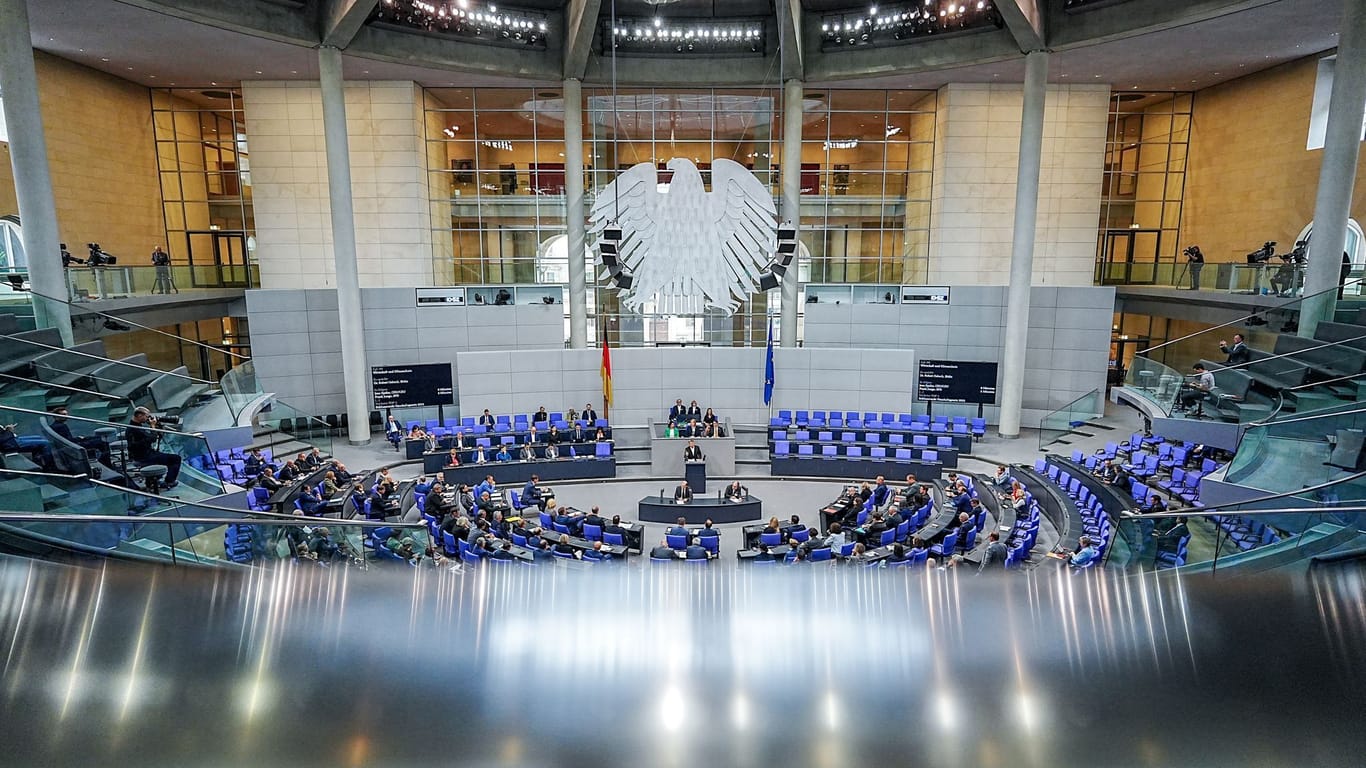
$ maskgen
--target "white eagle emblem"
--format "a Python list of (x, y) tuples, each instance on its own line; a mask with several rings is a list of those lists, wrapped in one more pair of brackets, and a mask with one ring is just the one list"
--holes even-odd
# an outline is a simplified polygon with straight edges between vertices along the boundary
[(715, 159), (711, 167), (712, 191), (707, 193), (699, 169), (688, 159), (674, 158), (666, 163), (673, 176), (663, 191), (652, 163), (641, 163), (629, 168), (597, 193), (590, 216), (589, 232), (600, 235), (606, 226), (615, 225), (623, 229), (618, 258), (634, 278), (632, 286), (619, 294), (623, 307), (638, 312), (643, 303), (688, 304), (714, 307), (730, 315), (757, 290), (758, 280), (776, 247), (776, 211), (772, 194), (746, 167), (727, 159)]

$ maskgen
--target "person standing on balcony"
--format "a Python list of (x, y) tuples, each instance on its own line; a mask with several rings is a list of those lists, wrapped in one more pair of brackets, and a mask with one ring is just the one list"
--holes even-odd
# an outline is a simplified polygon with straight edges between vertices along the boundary
[(1240, 333), (1235, 333), (1233, 336), (1233, 345), (1228, 345), (1223, 339), (1219, 343), (1219, 349), (1227, 355), (1226, 365), (1238, 365), (1250, 362), (1251, 358), (1250, 351), (1245, 342), (1244, 336)]
[(1183, 252), (1188, 260), (1188, 269), (1190, 280), (1190, 290), (1199, 290), (1200, 286), (1200, 275), (1205, 263), (1205, 259), (1198, 245), (1191, 245)]
[(169, 254), (164, 251), (161, 245), (156, 245), (151, 255), (151, 262), (155, 269), (156, 277), (153, 288), (152, 293), (168, 294), (172, 292), (179, 293), (174, 283), (171, 270), (171, 260)]

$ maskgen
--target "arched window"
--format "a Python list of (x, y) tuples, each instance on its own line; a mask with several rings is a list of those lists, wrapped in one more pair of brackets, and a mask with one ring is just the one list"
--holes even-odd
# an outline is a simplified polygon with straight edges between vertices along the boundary
[(27, 269), (27, 262), (21, 238), (21, 229), (16, 216), (2, 216), (0, 220), (0, 270), (9, 271), (22, 271)]
[[(1366, 272), (1366, 234), (1359, 223), (1354, 219), (1349, 219), (1344, 248), (1348, 255), (1352, 265), (1350, 277), (1359, 278)], [(1366, 293), (1359, 282), (1346, 287), (1343, 295), (1361, 295)], [(1313, 230), (1312, 222), (1305, 226), (1296, 239), (1297, 242), (1309, 238)]]

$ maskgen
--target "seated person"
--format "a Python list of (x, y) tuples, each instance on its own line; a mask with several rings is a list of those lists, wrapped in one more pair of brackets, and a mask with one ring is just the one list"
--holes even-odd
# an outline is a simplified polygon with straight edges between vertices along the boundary
[(247, 476), (252, 477), (259, 475), (263, 467), (268, 464), (259, 448), (253, 448), (244, 460), (244, 472)]
[(594, 541), (591, 549), (582, 553), (581, 559), (602, 562), (607, 562), (612, 560), (612, 554), (605, 550), (603, 542), (599, 541)]
[(563, 442), (563, 434), (559, 431), (558, 427), (552, 425), (546, 436), (546, 442), (552, 445), (556, 445)]
[(1002, 503), (1009, 504), (1014, 511), (1019, 512), (1023, 511), (1027, 503), (1026, 491), (1023, 485), (1018, 481), (1013, 481), (1010, 493), (1006, 495), (1001, 496)]
[(659, 544), (651, 549), (650, 554), (650, 559), (676, 559), (675, 551), (667, 545), (667, 540), (662, 540)]
[(890, 563), (895, 563), (904, 562), (910, 559), (906, 549), (901, 543), (894, 543), (891, 554), (886, 558), (885, 562)]
[(553, 499), (547, 503), (547, 510), (553, 517), (554, 521), (560, 525), (566, 527), (576, 538), (582, 534), (583, 516), (574, 512), (570, 509), (566, 507), (564, 508), (552, 507)]
[(453, 440), (452, 446), (453, 450), (464, 451), (468, 448), (464, 430), (460, 429), (456, 434)]
[(266, 488), (272, 494), (281, 489), (285, 485), (275, 477), (274, 470), (271, 466), (266, 465), (258, 476), (256, 482), (258, 486)]
[(511, 551), (511, 542), (503, 541), (501, 545), (494, 549), (490, 556), (492, 559), (507, 560), (512, 560), (516, 558)]
[(690, 538), (690, 533), (686, 526), (687, 522), (685, 517), (680, 517), (676, 519), (676, 524), (667, 530), (667, 534), (673, 536), (682, 536), (686, 540)]
[(590, 426), (594, 425), (598, 418), (598, 414), (591, 404), (585, 404), (584, 410), (579, 414), (579, 418), (588, 423)]
[(559, 458), (560, 454), (558, 445), (554, 443), (548, 443), (544, 450), (544, 457), (548, 460), (554, 460)]
[(397, 448), (402, 441), (403, 433), (402, 427), (394, 417), (391, 415), (386, 418), (385, 431), (386, 439)]
[(1250, 348), (1246, 344), (1242, 333), (1233, 333), (1233, 345), (1229, 345), (1221, 339), (1219, 345), (1220, 350), (1227, 356), (1225, 361), (1227, 365), (1238, 365), (1250, 362), (1251, 358)]
[(567, 436), (568, 442), (577, 443), (587, 442), (587, 433), (581, 424), (574, 423)]
[(608, 440), (607, 436), (603, 428), (597, 428), (594, 438), (594, 442), (607, 442)]
[(416, 543), (412, 537), (404, 534), (398, 529), (394, 529), (384, 545), (395, 555), (414, 564), (420, 562), (422, 552), (418, 550)]
[(469, 535), (472, 524), (469, 518), (463, 515), (449, 515), (441, 524), (441, 530), (445, 533), (449, 533), (457, 540), (466, 540)]
[(553, 560), (552, 545), (549, 540), (541, 539), (537, 548), (534, 548), (532, 553), (534, 562), (541, 562)]
[[(61, 437), (70, 442), (80, 446), (98, 457), (103, 455), (108, 450), (105, 441), (96, 435), (74, 435), (68, 422), (69, 412), (66, 406), (59, 406), (52, 409), (53, 416), (49, 428)], [(43, 438), (36, 438), (42, 440), (41, 445), (46, 446), (48, 442)], [(21, 444), (25, 442), (24, 438), (19, 439)]]
[(570, 542), (570, 536), (562, 534), (554, 547), (554, 551), (561, 554), (566, 554), (578, 557), (578, 551)]
[(531, 417), (530, 421), (533, 425), (537, 423), (544, 423), (549, 421), (549, 415), (544, 405), (542, 405)]
[(701, 420), (703, 413), (696, 400), (692, 400), (685, 413), (685, 418), (690, 421), (696, 422)]
[(675, 502), (684, 504), (689, 503), (693, 500), (693, 493), (685, 479), (675, 490), (674, 498)]
[(768, 545), (764, 544), (760, 544), (758, 547), (758, 553), (754, 558), (755, 561), (774, 561), (774, 557)]
[(492, 429), (495, 425), (495, 419), (488, 409), (484, 409), (483, 413), (478, 418), (477, 423), (490, 429)]
[(533, 423), (528, 430), (527, 443), (531, 443), (533, 444), (541, 441), (541, 435), (536, 427)]
[(317, 491), (312, 487), (305, 484), (299, 496), (297, 497), (298, 505), (297, 509), (304, 515), (315, 515), (321, 506), (322, 500)]
[(601, 529), (605, 528), (605, 522), (600, 513), (600, 508), (594, 505), (587, 514), (583, 516), (581, 526), (591, 525), (596, 526)]
[(343, 463), (339, 461), (333, 460), (332, 464), (333, 470), (336, 474), (339, 482), (343, 484), (351, 482), (354, 478)]
[(704, 560), (709, 558), (710, 554), (708, 550), (698, 544), (694, 543), (688, 545), (685, 550), (685, 558), (689, 560)]
[(860, 542), (879, 541), (881, 534), (889, 528), (882, 512), (874, 512), (866, 524), (861, 528), (857, 530)]
[(1178, 394), (1179, 406), (1181, 410), (1187, 410), (1208, 398), (1216, 386), (1213, 374), (1207, 371), (1202, 363), (1197, 362), (1192, 367), (1193, 374), (1189, 377), (1189, 381), (1185, 382)]
[(522, 445), (519, 452), (519, 457), (521, 461), (534, 461), (537, 457), (535, 449), (531, 442), (529, 442)]
[(483, 445), (476, 447), (473, 459), (474, 464), (484, 464), (488, 462), (487, 454)]
[(498, 462), (507, 462), (512, 460), (512, 455), (508, 448), (508, 444), (501, 444), (495, 458)]
[(1163, 531), (1157, 531), (1151, 535), (1156, 539), (1157, 552), (1174, 552), (1178, 551), (1180, 541), (1190, 535), (1187, 517), (1177, 517), (1173, 523)]
[(456, 498), (460, 507), (467, 514), (473, 513), (476, 507), (475, 498), (471, 488), (466, 484), (460, 484), (457, 489)]
[(1108, 484), (1113, 482), (1116, 477), (1116, 466), (1112, 459), (1106, 459), (1095, 469), (1094, 474), (1103, 482)]
[(702, 450), (694, 441), (690, 439), (684, 451), (683, 457), (685, 461), (702, 461), (704, 457)]
[(276, 476), (281, 482), (289, 483), (299, 478), (301, 474), (293, 461), (289, 459), (279, 471)]
[(309, 553), (319, 561), (328, 563), (346, 561), (350, 548), (344, 537), (341, 541), (332, 539), (329, 528), (319, 527), (314, 529), (311, 537), (308, 542)]
[(545, 511), (547, 499), (543, 495), (541, 489), (538, 484), (539, 480), (538, 475), (532, 475), (524, 486), (521, 496), (521, 501), (524, 506), (528, 506), (533, 504), (537, 505), (540, 511)]
[(687, 408), (685, 407), (680, 397), (671, 408), (668, 417), (670, 422), (677, 423), (686, 421)]
[(720, 532), (714, 528), (714, 522), (709, 518), (706, 519), (702, 528), (697, 531), (696, 538), (714, 538), (720, 536)]
[(704, 423), (702, 426), (703, 433), (703, 437), (710, 438), (720, 438), (725, 436), (722, 425), (719, 421), (714, 423), (708, 424)]
[(343, 489), (337, 478), (335, 471), (329, 470), (325, 474), (320, 486), (323, 498), (328, 500), (336, 495)]
[(1134, 510), (1137, 514), (1150, 515), (1167, 511), (1167, 505), (1158, 495), (1153, 494), (1148, 497), (1148, 503)]
[(713, 409), (709, 407), (706, 410), (701, 420), (706, 425), (710, 425), (719, 423), (719, 419), (714, 413)]
[(572, 424), (579, 420), (579, 412), (571, 407), (566, 412), (564, 416), (565, 421)]
[(746, 500), (749, 496), (748, 489), (737, 480), (729, 485), (723, 495), (727, 500), (737, 502)]
[(955, 510), (961, 513), (967, 514), (971, 505), (972, 497), (963, 485), (947, 487), (947, 492), (951, 494), (950, 503), (954, 506)]
[(457, 448), (452, 448), (448, 453), (445, 466), (448, 467), (456, 467), (460, 466), (460, 462)]
[(664, 438), (676, 438), (680, 437), (680, 431), (676, 421), (670, 419), (664, 431)]
[(1067, 563), (1070, 567), (1079, 568), (1089, 565), (1100, 558), (1100, 552), (1091, 537), (1084, 535), (1079, 538), (1078, 548), (1067, 556)]
[(157, 450), (156, 445), (161, 436), (154, 430), (160, 426), (146, 407), (139, 406), (135, 409), (129, 426), (125, 431), (125, 436), (129, 458), (141, 465), (165, 465), (168, 471), (161, 483), (161, 490), (170, 490), (176, 486), (182, 462), (181, 456)]
[(875, 484), (873, 488), (872, 498), (874, 502), (874, 506), (879, 508), (884, 506), (891, 500), (891, 487), (887, 485), (884, 476), (878, 475), (875, 480)]
[(294, 461), (295, 466), (301, 470), (307, 472), (317, 468), (318, 466), (314, 461), (312, 456), (307, 452), (300, 452), (296, 457)]
[[(627, 529), (622, 525), (620, 515), (614, 515), (609, 523), (603, 527), (604, 534), (609, 534), (619, 535), (624, 537), (627, 533)], [(595, 514), (598, 507), (594, 507)]]
[[(841, 523), (835, 522), (830, 525), (829, 532), (827, 536), (818, 546), (826, 547), (830, 548), (832, 552), (837, 554), (841, 552), (844, 546), (850, 542), (844, 531)], [(817, 540), (814, 535), (808, 542)]]
[(693, 438), (704, 437), (705, 432), (701, 424), (696, 419), (690, 419), (681, 431), (683, 437)]
[(1010, 488), (1011, 477), (1006, 466), (999, 464), (992, 479), (992, 483), (997, 487), (1004, 490)]
[(872, 489), (870, 484), (866, 481), (861, 483), (857, 493), (858, 500), (860, 504), (866, 504), (872, 497)]
[(807, 551), (803, 550), (797, 541), (794, 539), (789, 540), (789, 551), (784, 555), (783, 562), (789, 564), (804, 563), (807, 558)]

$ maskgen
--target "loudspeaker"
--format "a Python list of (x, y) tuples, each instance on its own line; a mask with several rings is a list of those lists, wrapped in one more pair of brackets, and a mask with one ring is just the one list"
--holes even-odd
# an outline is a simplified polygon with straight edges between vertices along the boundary
[(777, 236), (778, 240), (787, 240), (791, 241), (795, 240), (797, 236), (795, 227), (779, 227), (777, 231)]
[(605, 267), (614, 272), (618, 270), (618, 260), (615, 252), (609, 252), (604, 250), (600, 254), (600, 259)]
[(761, 291), (766, 291), (774, 289), (779, 286), (779, 277), (769, 271), (761, 275), (759, 283), (759, 287)]
[(779, 276), (784, 276), (788, 268), (787, 264), (779, 262), (770, 265), (769, 271)]
[(611, 226), (604, 228), (602, 235), (602, 239), (614, 241), (621, 241), (623, 230), (619, 227)]
[(605, 254), (610, 253), (615, 255), (618, 251), (618, 241), (605, 240), (599, 240), (598, 245), (600, 253)]
[(777, 254), (794, 254), (796, 251), (796, 242), (792, 240), (779, 240), (777, 247)]
[(633, 277), (627, 273), (618, 273), (613, 276), (613, 279), (617, 286), (623, 290), (628, 289), (633, 285)]

